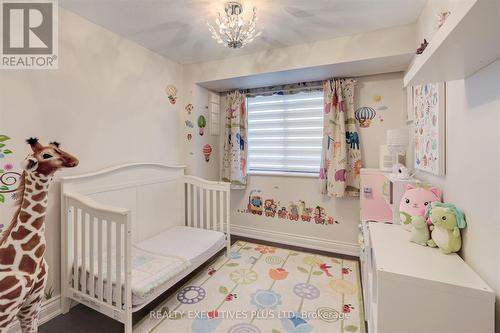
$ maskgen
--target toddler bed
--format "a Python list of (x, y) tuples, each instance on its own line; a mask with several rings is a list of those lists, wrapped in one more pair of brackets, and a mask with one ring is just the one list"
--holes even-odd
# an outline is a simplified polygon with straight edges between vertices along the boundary
[(225, 247), (229, 250), (230, 242), (229, 200), (230, 191), (229, 183), (208, 181), (196, 177), (184, 175), (184, 166), (141, 163), (124, 165), (89, 174), (61, 178), (61, 298), (63, 314), (69, 311), (71, 300), (75, 300), (123, 323), (126, 333), (132, 332), (132, 313), (139, 310), (178, 282)]

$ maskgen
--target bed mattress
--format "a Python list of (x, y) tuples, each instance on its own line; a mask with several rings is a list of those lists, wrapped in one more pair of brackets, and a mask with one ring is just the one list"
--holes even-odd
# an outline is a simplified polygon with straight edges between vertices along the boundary
[[(179, 280), (186, 275), (186, 271), (192, 271), (213, 256), (225, 246), (226, 242), (225, 234), (221, 232), (181, 226), (175, 226), (153, 237), (135, 244), (132, 250), (132, 303), (134, 307), (150, 301), (160, 293), (164, 292)], [(113, 302), (116, 302), (116, 286), (113, 282), (112, 292)], [(87, 269), (87, 285), (89, 285), (90, 274)], [(104, 290), (106, 290), (107, 280), (104, 276)], [(98, 278), (96, 273), (93, 282), (97, 283)]]
[(199, 266), (221, 249), (225, 244), (226, 239), (224, 233), (216, 231), (195, 228), (183, 226), (176, 226), (168, 230), (153, 237), (136, 244), (138, 248), (154, 253), (179, 256), (189, 261), (194, 266)]

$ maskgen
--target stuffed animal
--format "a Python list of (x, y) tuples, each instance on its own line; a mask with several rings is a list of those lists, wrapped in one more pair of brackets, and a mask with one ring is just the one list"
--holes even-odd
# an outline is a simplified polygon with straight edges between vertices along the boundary
[(452, 204), (435, 202), (427, 207), (426, 216), (428, 216), (433, 225), (431, 228), (432, 230), (431, 237), (432, 239), (427, 242), (428, 246), (433, 247), (438, 246), (443, 253), (447, 254), (460, 251), (461, 245), (461, 238), (460, 229), (465, 228), (466, 222), (463, 213)]
[(419, 48), (417, 48), (416, 53), (417, 54), (422, 54), (428, 45), (428, 43), (426, 39), (423, 39), (425, 40), (421, 43)]
[(423, 187), (417, 187), (409, 183), (406, 187), (406, 191), (402, 197), (400, 204), (399, 211), (400, 212), (401, 224), (406, 230), (411, 231), (411, 216), (425, 216), (426, 209), (429, 203), (434, 202), (441, 202), (441, 193), (438, 188), (434, 187), (427, 189)]
[(430, 239), (430, 235), (429, 228), (427, 224), (424, 216), (412, 216), (411, 219), (411, 232), (410, 241), (419, 244), (423, 246), (427, 246), (427, 243)]
[(0, 332), (6, 332), (10, 323), (16, 316), (19, 321), (23, 333), (37, 333), (40, 308), (48, 275), (48, 266), (44, 257), (46, 246), (53, 246), (45, 240), (45, 221), (48, 202), (49, 185), (53, 182), (54, 174), (62, 168), (69, 168), (76, 167), (79, 163), (78, 159), (61, 149), (59, 143), (53, 142), (47, 145), (43, 145), (35, 138), (27, 139), (32, 151), (22, 163), (24, 170), (21, 176), (21, 181), (16, 193), (19, 206), (8, 228), (0, 239), (0, 305)]

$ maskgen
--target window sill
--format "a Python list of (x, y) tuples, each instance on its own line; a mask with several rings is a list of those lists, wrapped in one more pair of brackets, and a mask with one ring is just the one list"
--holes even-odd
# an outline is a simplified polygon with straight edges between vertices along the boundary
[(319, 177), (319, 173), (317, 174), (305, 173), (298, 173), (300, 172), (295, 173), (276, 171), (277, 172), (269, 171), (250, 171), (249, 170), (248, 175), (253, 176), (270, 176), (287, 177), (291, 177), (310, 178), (314, 178), (318, 179)]

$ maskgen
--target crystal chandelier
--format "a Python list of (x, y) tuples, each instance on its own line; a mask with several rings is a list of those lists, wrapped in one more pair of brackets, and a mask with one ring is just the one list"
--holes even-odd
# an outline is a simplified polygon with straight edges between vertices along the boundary
[(240, 2), (234, 1), (230, 1), (225, 4), (225, 15), (218, 14), (218, 16), (215, 21), (217, 28), (215, 28), (208, 22), (209, 29), (212, 34), (212, 38), (216, 40), (219, 44), (223, 44), (228, 47), (236, 49), (244, 47), (247, 44), (253, 41), (255, 37), (259, 36), (261, 32), (256, 32), (255, 28), (257, 19), (255, 6), (253, 9), (253, 14), (251, 18), (248, 22), (245, 22), (242, 16), (243, 8)]

